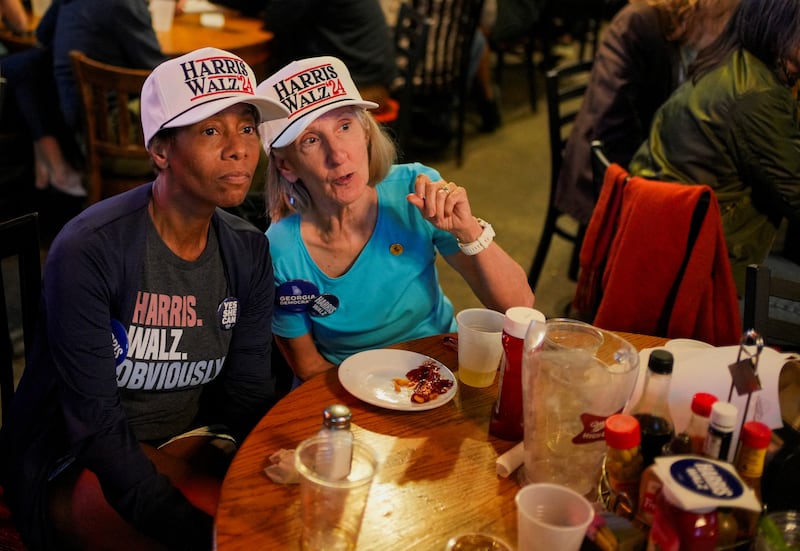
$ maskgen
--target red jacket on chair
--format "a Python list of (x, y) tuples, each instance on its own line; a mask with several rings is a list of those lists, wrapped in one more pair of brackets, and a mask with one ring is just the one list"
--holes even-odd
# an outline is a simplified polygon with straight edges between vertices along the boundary
[(593, 324), (606, 329), (677, 338), (693, 338), (718, 346), (739, 344), (742, 327), (736, 292), (721, 226), (719, 206), (713, 191), (709, 186), (659, 182), (631, 176), (621, 167), (613, 163), (607, 171), (600, 197), (588, 226), (580, 254), (581, 269), (574, 305), (584, 318), (594, 315)]

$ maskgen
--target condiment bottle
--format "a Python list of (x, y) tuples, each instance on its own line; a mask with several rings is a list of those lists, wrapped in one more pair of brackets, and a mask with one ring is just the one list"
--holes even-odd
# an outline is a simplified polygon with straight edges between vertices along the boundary
[(317, 468), (320, 475), (330, 480), (340, 480), (348, 476), (350, 472), (352, 457), (353, 435), (350, 429), (352, 416), (350, 409), (342, 404), (333, 404), (323, 409), (323, 426), (317, 434), (328, 441), (325, 445), (320, 445), (316, 455)]
[(657, 500), (661, 490), (662, 485), (662, 481), (656, 473), (654, 465), (650, 465), (649, 467), (645, 468), (641, 475), (638, 493), (638, 502), (635, 515), (634, 524), (638, 527), (647, 530), (651, 527), (653, 523)]
[(639, 423), (633, 416), (625, 414), (615, 414), (605, 419), (604, 436), (608, 447), (606, 457), (605, 467), (611, 494), (611, 511), (626, 518), (633, 518), (638, 501), (639, 484), (643, 466), (643, 461), (640, 448), (641, 437)]
[[(739, 450), (734, 463), (734, 467), (742, 479), (755, 493), (757, 497), (761, 500), (761, 479), (764, 468), (767, 450), (771, 441), (772, 434), (770, 429), (766, 424), (756, 421), (748, 421), (743, 425), (739, 439)], [(759, 517), (757, 512), (735, 509), (734, 514), (738, 522), (739, 533), (737, 539), (745, 539), (752, 538), (755, 534)]]
[(772, 434), (770, 428), (764, 423), (757, 421), (749, 421), (743, 424), (739, 440), (740, 446), (734, 465), (737, 471), (746, 484), (754, 490), (757, 497), (761, 499), (761, 479), (763, 472), (767, 450), (771, 440)]
[(719, 538), (718, 518), (716, 508), (712, 507), (693, 510), (684, 510), (677, 505), (665, 485), (657, 497), (656, 508), (648, 539), (647, 551), (714, 551)]
[(524, 338), (531, 322), (545, 323), (545, 316), (540, 312), (532, 308), (524, 307), (513, 307), (506, 310), (501, 338), (504, 352), (501, 362), (497, 399), (493, 408), (489, 428), (490, 434), (502, 439), (514, 441), (521, 441), (523, 437), (523, 414), (522, 391), (522, 359)]
[(738, 409), (735, 405), (728, 402), (717, 401), (713, 404), (710, 417), (710, 421), (706, 439), (704, 443), (703, 450), (704, 455), (713, 459), (719, 459), (727, 462), (733, 433), (735, 426), (738, 413)]
[(703, 447), (708, 431), (712, 405), (717, 401), (717, 397), (712, 394), (703, 392), (694, 394), (691, 404), (691, 415), (685, 431), (690, 436), (692, 453), (699, 454), (703, 454)]
[(687, 432), (682, 432), (675, 435), (664, 447), (663, 446), (661, 455), (665, 456), (672, 455), (683, 455), (692, 453), (691, 440)]
[(645, 467), (651, 465), (655, 457), (661, 454), (663, 447), (674, 437), (674, 425), (669, 408), (668, 400), (673, 364), (673, 355), (666, 349), (656, 349), (651, 352), (649, 359), (643, 391), (639, 400), (630, 412), (639, 421), (642, 441), (642, 452)]

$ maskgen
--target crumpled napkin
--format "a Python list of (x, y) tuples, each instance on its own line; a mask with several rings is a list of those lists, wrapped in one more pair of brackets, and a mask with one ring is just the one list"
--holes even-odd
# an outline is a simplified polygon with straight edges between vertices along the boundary
[(282, 449), (272, 454), (269, 458), (270, 464), (264, 470), (267, 476), (274, 482), (282, 484), (292, 484), (299, 483), (299, 476), (294, 464), (294, 450)]
[(524, 449), (523, 442), (521, 442), (500, 456), (496, 460), (496, 469), (497, 475), (507, 478), (512, 473), (524, 462)]

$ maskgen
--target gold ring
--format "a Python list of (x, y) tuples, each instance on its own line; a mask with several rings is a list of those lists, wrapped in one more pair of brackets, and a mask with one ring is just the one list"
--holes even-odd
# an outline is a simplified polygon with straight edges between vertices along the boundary
[(451, 191), (451, 190), (448, 185), (443, 185), (445, 186), (440, 187), (438, 191), (440, 193), (445, 193), (449, 194)]

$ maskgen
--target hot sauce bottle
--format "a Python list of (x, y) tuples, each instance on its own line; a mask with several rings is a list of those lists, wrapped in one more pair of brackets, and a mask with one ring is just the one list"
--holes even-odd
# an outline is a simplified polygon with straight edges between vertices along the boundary
[[(772, 436), (771, 430), (766, 424), (756, 421), (748, 421), (743, 425), (740, 436), (740, 447), (734, 463), (735, 468), (742, 479), (755, 493), (757, 497), (761, 500), (761, 480), (764, 468), (766, 455)], [(736, 509), (734, 513), (739, 528), (738, 540), (754, 537), (760, 513)]]
[(691, 406), (691, 416), (685, 432), (690, 436), (692, 452), (699, 455), (703, 453), (703, 446), (708, 432), (709, 420), (713, 404), (717, 401), (717, 397), (709, 393), (700, 392), (693, 395)]
[(605, 419), (604, 436), (608, 447), (606, 457), (605, 467), (609, 485), (612, 493), (610, 508), (614, 513), (629, 519), (633, 517), (638, 501), (638, 495), (640, 479), (643, 467), (643, 461), (640, 449), (641, 436), (638, 421), (632, 416), (625, 414), (615, 414)]
[(685, 510), (676, 505), (671, 495), (665, 486), (658, 495), (653, 523), (648, 540), (647, 551), (714, 551), (719, 537), (719, 533), (717, 511), (715, 507), (709, 507), (692, 510)]

